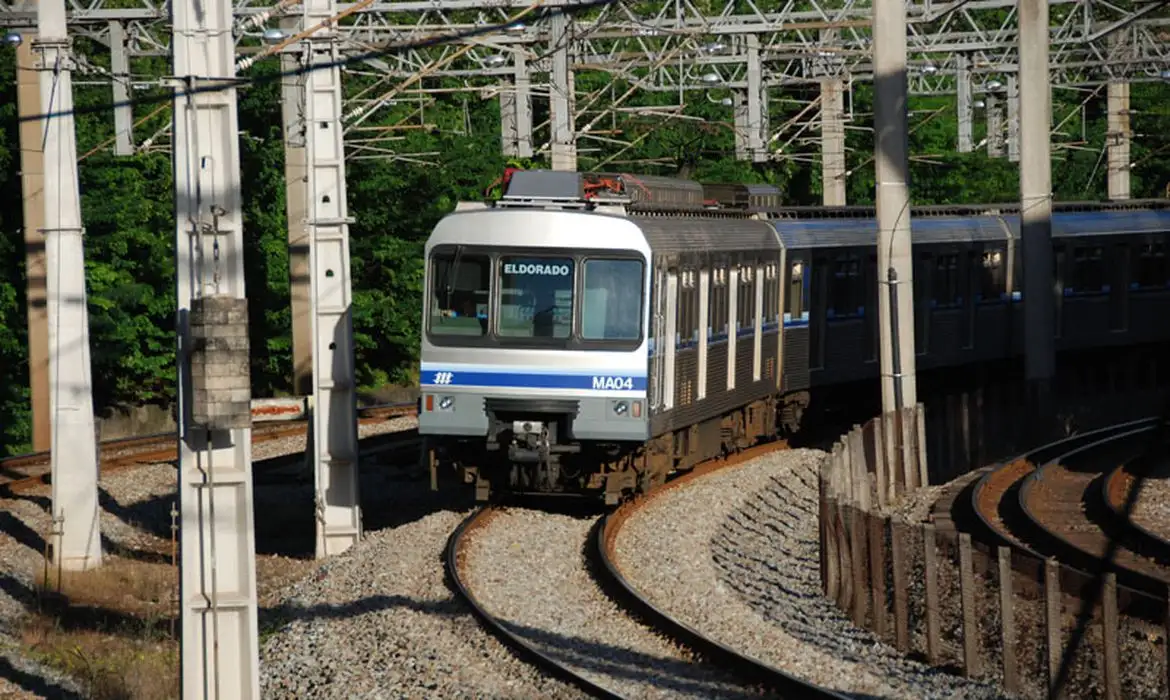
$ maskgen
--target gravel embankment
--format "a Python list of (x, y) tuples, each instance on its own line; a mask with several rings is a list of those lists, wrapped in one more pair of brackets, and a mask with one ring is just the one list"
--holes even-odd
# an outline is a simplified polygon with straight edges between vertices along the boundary
[(908, 659), (853, 624), (820, 591), (817, 528), (817, 470), (824, 453), (810, 450), (774, 452), (744, 465), (708, 475), (691, 484), (665, 492), (629, 518), (617, 537), (616, 550), (619, 562), (632, 584), (666, 611), (711, 638), (801, 678), (851, 695), (888, 698), (995, 698), (1003, 696), (995, 686), (953, 676)]
[(1144, 479), (1131, 515), (1133, 522), (1162, 537), (1170, 539), (1170, 476), (1166, 475), (1164, 469), (1157, 476)]
[[(17, 699), (43, 697), (83, 697), (78, 683), (61, 673), (30, 658), (21, 647), (21, 619), (35, 602), (35, 578), (42, 568), (45, 536), (51, 529), (49, 486), (9, 499), (0, 499), (0, 697)], [(151, 464), (111, 473), (100, 478), (101, 525), (107, 561), (169, 563), (171, 555), (171, 505), (177, 504), (176, 471), (171, 464)], [(257, 565), (262, 605), (271, 602), (277, 590), (303, 575), (315, 562), (288, 557), (302, 552), (290, 552), (281, 540), (258, 537)], [(304, 450), (304, 436), (276, 439), (254, 446), (254, 461)], [(404, 417), (358, 427), (361, 437), (410, 429), (418, 425), (414, 417)], [(284, 501), (290, 489), (282, 487), (260, 487), (255, 490), (257, 513), (268, 513), (268, 503)], [(303, 514), (311, 534), (311, 509)], [(371, 489), (377, 495), (377, 474), (373, 475)], [(363, 473), (363, 484), (370, 478)]]
[(262, 692), (266, 698), (432, 697), (437, 698), (576, 698), (585, 696), (565, 684), (543, 676), (484, 631), (445, 584), (442, 557), (447, 538), (467, 514), (441, 510), (399, 527), (374, 532), (349, 552), (322, 566), (294, 587), (275, 616), (288, 622), (262, 645)]
[(507, 623), (513, 632), (584, 677), (626, 698), (738, 698), (761, 697), (709, 665), (692, 663), (676, 645), (631, 618), (600, 589), (589, 570), (584, 550), (592, 545), (594, 519), (519, 509), (499, 513), (481, 529), (471, 534), (466, 546), (465, 577), (470, 590), (491, 614)]

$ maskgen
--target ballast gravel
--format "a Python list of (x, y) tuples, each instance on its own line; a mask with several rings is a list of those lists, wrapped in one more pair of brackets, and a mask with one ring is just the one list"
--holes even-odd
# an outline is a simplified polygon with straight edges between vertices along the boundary
[(684, 698), (755, 698), (761, 695), (744, 688), (731, 677), (706, 664), (692, 663), (676, 645), (630, 617), (601, 590), (589, 570), (585, 549), (593, 545), (595, 519), (523, 509), (499, 512), (481, 529), (471, 534), (466, 549), (464, 572), (466, 584), (486, 610), (533, 646), (590, 680), (628, 699)]
[(824, 452), (800, 449), (772, 452), (741, 466), (726, 469), (660, 494), (628, 519), (616, 538), (616, 557), (631, 584), (664, 610), (708, 637), (802, 679), (855, 697), (976, 699), (1005, 697), (996, 686), (954, 676), (908, 659), (854, 624), (821, 593), (818, 555), (817, 474)]
[(576, 689), (543, 675), (488, 634), (446, 585), (442, 557), (447, 539), (467, 513), (441, 510), (397, 527), (373, 532), (349, 551), (324, 565), (292, 588), (268, 625), (280, 628), (263, 642), (261, 650), (262, 693), (265, 698), (562, 698), (569, 700), (585, 696)]

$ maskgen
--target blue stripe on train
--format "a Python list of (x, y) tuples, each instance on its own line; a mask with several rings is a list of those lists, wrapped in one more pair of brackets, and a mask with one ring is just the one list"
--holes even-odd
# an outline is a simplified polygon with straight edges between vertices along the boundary
[(618, 391), (647, 391), (647, 377), (624, 373), (603, 374), (553, 374), (521, 372), (423, 370), (420, 376), (420, 386), (470, 386), (500, 388), (525, 388)]

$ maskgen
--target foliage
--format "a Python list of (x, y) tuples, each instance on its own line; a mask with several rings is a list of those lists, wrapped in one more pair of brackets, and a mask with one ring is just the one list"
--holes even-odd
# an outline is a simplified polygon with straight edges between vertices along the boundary
[[(418, 122), (409, 115), (421, 109), (427, 129), (389, 131), (376, 150), (351, 146), (347, 182), (351, 237), (352, 311), (358, 379), (364, 388), (416, 380), (424, 243), (433, 225), (461, 199), (480, 199), (509, 162), (500, 154), (499, 99), (447, 91), (456, 85), (447, 79), (423, 78), (415, 86), (423, 89), (374, 114), (362, 127)], [(165, 403), (174, 399), (174, 222), (171, 162), (165, 151), (118, 158), (112, 155), (113, 113), (99, 111), (76, 117), (86, 254), (95, 408), (150, 401)], [(766, 164), (737, 161), (731, 109), (722, 103), (727, 91), (681, 97), (676, 92), (635, 89), (622, 77), (583, 72), (577, 75), (579, 126), (592, 126), (579, 142), (580, 166), (587, 169), (682, 176), (705, 181), (775, 183), (789, 204), (818, 204), (822, 189), (815, 129), (791, 140), (791, 128), (769, 146), (779, 154)], [(246, 76), (263, 79), (239, 90), (238, 114), (246, 278), (250, 307), (253, 387), (258, 397), (291, 391), (291, 322), (282, 120), (277, 61), (266, 59), (247, 69)], [(0, 364), (0, 452), (27, 450), (29, 430), (26, 308), (14, 56), (8, 46), (0, 47)], [(948, 97), (915, 97), (910, 99), (910, 191), (914, 203), (1001, 202), (1018, 199), (1018, 163), (988, 157), (984, 148), (957, 154), (954, 100)], [(1058, 199), (1103, 199), (1106, 171), (1101, 153), (1105, 138), (1104, 94), (1054, 91), (1053, 191)], [(1163, 196), (1170, 179), (1170, 89), (1165, 84), (1133, 84), (1133, 196)], [(847, 198), (851, 204), (874, 202), (872, 88), (857, 82), (848, 97)], [(773, 93), (768, 113), (772, 127), (799, 122), (817, 93), (814, 87), (791, 87)], [(171, 108), (163, 102), (135, 107), (138, 142), (166, 125)], [(346, 91), (383, 94), (393, 86), (364, 69), (346, 72)], [(75, 103), (83, 107), (108, 103), (109, 88), (76, 82)], [(163, 76), (170, 69), (165, 58), (135, 58), (131, 70), (138, 76)], [(645, 110), (601, 117), (597, 108), (628, 93), (624, 106)], [(108, 67), (108, 53), (80, 38), (76, 45), (94, 64)], [(533, 98), (533, 124), (548, 122), (548, 100)], [(510, 164), (537, 168), (546, 162), (541, 154)], [(975, 142), (986, 136), (981, 119), (975, 119)], [(415, 158), (385, 156), (388, 151), (422, 155)], [(165, 96), (160, 87), (135, 94)], [(592, 108), (585, 96), (593, 91), (600, 97)], [(779, 9), (778, 2), (765, 2), (760, 11)], [(536, 142), (546, 141), (548, 126), (542, 126)], [(700, 1), (697, 11), (715, 6)]]

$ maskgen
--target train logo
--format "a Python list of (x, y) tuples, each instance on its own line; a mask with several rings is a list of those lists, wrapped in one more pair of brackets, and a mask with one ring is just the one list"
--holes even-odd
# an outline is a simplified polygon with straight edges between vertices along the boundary
[(448, 385), (452, 383), (453, 377), (453, 372), (436, 372), (433, 383), (437, 385)]

